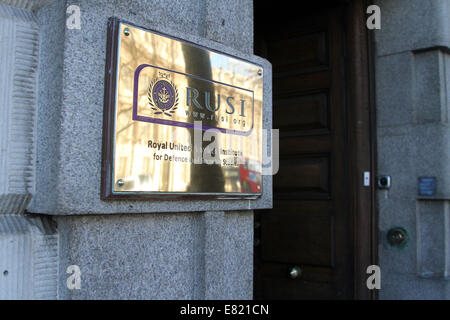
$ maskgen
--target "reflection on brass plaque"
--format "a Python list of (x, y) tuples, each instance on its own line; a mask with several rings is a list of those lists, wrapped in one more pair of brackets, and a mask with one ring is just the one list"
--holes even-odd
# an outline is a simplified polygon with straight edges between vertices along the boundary
[(262, 67), (240, 59), (131, 25), (112, 18), (109, 22), (108, 51), (106, 71), (102, 181), (102, 195), (104, 199), (126, 197), (133, 198), (183, 196), (212, 196), (222, 198), (254, 198), (262, 194), (262, 122), (263, 76)]

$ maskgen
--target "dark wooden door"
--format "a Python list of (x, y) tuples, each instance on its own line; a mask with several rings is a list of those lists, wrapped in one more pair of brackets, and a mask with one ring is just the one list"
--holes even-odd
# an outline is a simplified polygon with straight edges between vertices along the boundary
[[(274, 209), (255, 212), (255, 299), (343, 299), (353, 298), (353, 246), (349, 197), (349, 160), (347, 124), (344, 29), (344, 16), (342, 8), (338, 6), (300, 13), (287, 22), (272, 24), (267, 28), (260, 27), (256, 45), (258, 54), (265, 56), (273, 64), (273, 128), (280, 128), (280, 170), (274, 177)], [(297, 266), (302, 272), (297, 278), (291, 278), (290, 271)]]

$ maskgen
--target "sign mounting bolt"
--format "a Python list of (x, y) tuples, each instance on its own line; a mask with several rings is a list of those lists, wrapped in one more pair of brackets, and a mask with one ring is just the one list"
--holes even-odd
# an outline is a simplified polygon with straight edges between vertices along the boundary
[(129, 28), (125, 28), (124, 30), (124, 34), (125, 36), (129, 36), (131, 33)]
[(121, 179), (120, 178), (117, 182), (117, 184), (120, 188), (121, 187), (124, 185), (124, 181)]
[(259, 69), (257, 73), (260, 77), (263, 73), (262, 69)]

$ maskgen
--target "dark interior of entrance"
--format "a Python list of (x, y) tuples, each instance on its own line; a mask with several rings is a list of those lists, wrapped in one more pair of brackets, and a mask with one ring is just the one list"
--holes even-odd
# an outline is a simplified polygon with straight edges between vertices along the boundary
[(347, 55), (347, 29), (348, 13), (346, 1), (331, 1), (297, 2), (295, 8), (284, 5), (276, 6), (271, 2), (255, 1), (255, 54), (264, 57), (273, 64), (273, 128), (280, 128), (280, 169), (273, 179), (274, 209), (255, 211), (254, 299), (355, 299), (355, 245), (353, 208), (351, 204), (354, 198), (351, 187), (349, 120), (349, 98), (347, 93), (350, 85), (348, 72), (351, 62)]

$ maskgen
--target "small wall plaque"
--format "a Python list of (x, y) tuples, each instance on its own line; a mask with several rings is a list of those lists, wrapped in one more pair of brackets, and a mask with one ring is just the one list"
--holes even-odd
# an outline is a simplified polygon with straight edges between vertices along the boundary
[(109, 22), (108, 52), (106, 71), (102, 181), (102, 199), (116, 198), (177, 197), (191, 196), (225, 198), (254, 198), (260, 196), (262, 191), (262, 132), (263, 70), (261, 66), (178, 39), (145, 29), (111, 18)]
[(434, 196), (436, 193), (436, 178), (434, 177), (419, 177), (418, 180), (418, 185), (419, 195), (422, 196)]

